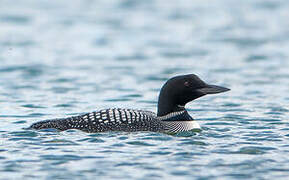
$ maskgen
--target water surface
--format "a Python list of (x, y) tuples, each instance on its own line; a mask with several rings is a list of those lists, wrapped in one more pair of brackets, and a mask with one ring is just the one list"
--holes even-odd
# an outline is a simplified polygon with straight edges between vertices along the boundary
[[(181, 0), (177, 2), (170, 0), (140, 1), (132, 0), (118, 1), (102, 0), (98, 1), (84, 0), (67, 1), (31, 0), (0, 0), (0, 7), (0, 179), (135, 179), (288, 179), (289, 173), (289, 102), (289, 20), (289, 0), (258, 0), (254, 1), (204, 0)], [(156, 111), (158, 93), (163, 83), (173, 75), (195, 73), (208, 82), (231, 88), (231, 91), (223, 94), (203, 97), (187, 105), (189, 112), (200, 124), (204, 129), (200, 132), (192, 132), (175, 136), (148, 132), (126, 133), (119, 132), (90, 134), (75, 130), (59, 132), (49, 130), (35, 131), (22, 129), (37, 121), (52, 118), (64, 117), (111, 107), (135, 108)]]

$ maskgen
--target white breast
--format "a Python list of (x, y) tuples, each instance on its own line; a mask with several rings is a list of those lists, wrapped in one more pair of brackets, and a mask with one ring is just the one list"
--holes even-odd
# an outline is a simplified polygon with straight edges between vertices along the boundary
[(174, 133), (187, 131), (195, 129), (201, 129), (201, 128), (197, 121), (163, 121), (166, 127), (166, 131), (169, 132)]

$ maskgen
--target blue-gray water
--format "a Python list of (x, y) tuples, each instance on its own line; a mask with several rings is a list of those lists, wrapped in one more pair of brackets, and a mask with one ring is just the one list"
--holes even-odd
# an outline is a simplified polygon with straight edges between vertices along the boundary
[[(65, 0), (0, 0), (0, 179), (130, 179), (289, 179), (289, 17), (289, 0), (193, 0), (147, 0), (143, 1), (133, 0), (75, 0), (71, 1)], [(174, 75), (195, 73), (208, 82), (231, 88), (231, 91), (223, 94), (203, 97), (187, 105), (190, 113), (203, 127), (203, 131), (174, 136), (158, 133), (141, 132), (135, 133), (100, 133), (90, 134), (75, 130), (62, 132), (48, 131), (34, 131), (22, 129), (39, 120), (68, 116), (110, 107), (134, 108), (155, 111), (159, 89), (166, 80)]]

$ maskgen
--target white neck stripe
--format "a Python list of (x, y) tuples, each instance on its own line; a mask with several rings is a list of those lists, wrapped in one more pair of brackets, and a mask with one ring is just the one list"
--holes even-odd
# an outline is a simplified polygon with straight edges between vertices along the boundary
[(168, 119), (175, 116), (179, 115), (185, 112), (185, 110), (181, 111), (173, 112), (163, 116), (157, 117), (159, 120), (163, 120)]

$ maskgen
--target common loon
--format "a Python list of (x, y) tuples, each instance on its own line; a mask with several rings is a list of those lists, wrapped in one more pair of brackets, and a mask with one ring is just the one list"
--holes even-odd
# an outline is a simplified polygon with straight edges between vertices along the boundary
[(191, 101), (207, 94), (214, 94), (229, 91), (230, 89), (221, 86), (209, 85), (204, 82), (196, 75), (192, 74), (182, 75), (171, 78), (164, 84), (160, 91), (158, 102), (158, 109), (157, 114), (149, 111), (116, 108), (112, 109), (106, 109), (71, 117), (58, 119), (46, 120), (34, 123), (29, 127), (33, 129), (42, 129), (53, 128), (61, 131), (69, 129), (78, 129), (87, 132), (123, 131), (129, 132), (140, 131), (148, 131), (170, 133), (175, 133), (192, 130), (193, 129), (200, 129), (199, 124), (190, 116), (185, 108), (186, 104)]

